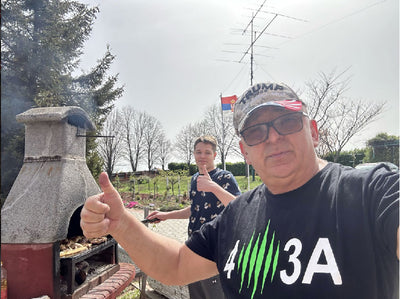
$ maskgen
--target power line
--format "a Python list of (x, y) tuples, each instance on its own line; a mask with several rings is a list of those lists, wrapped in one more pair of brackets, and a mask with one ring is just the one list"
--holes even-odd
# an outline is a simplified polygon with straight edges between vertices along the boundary
[[(249, 23), (243, 31), (242, 35), (246, 33), (250, 26), (251, 30), (250, 33), (251, 37), (251, 41), (249, 46), (242, 56), (239, 60), (240, 63), (250, 51), (250, 65), (251, 69), (250, 74), (250, 84), (253, 85), (253, 72), (254, 52), (254, 48), (255, 44), (263, 34), (267, 34), (278, 37), (290, 39), (292, 37), (276, 34), (269, 33), (265, 31), (270, 27), (270, 26), (278, 17), (282, 17), (287, 18), (298, 21), (307, 22), (306, 20), (278, 13), (266, 11), (262, 11), (262, 8), (267, 0), (264, 1), (252, 17)], [(268, 22), (257, 36), (253, 26), (254, 25), (254, 21), (259, 12), (269, 13), (274, 15), (270, 21)]]
[[(255, 40), (253, 42), (253, 34), (252, 35), (251, 33), (252, 39), (249, 48), (247, 49), (242, 57), (239, 61), (240, 63), (244, 57), (248, 54), (248, 51), (253, 49), (253, 46), (254, 44), (258, 39), (275, 19), (276, 19), (277, 15), (275, 15), (271, 21), (267, 24)], [(253, 28), (252, 28), (251, 32), (253, 33)], [(253, 22), (253, 21), (254, 20), (250, 21)]]
[(252, 27), (253, 26), (253, 22), (258, 13), (262, 8), (266, 1), (267, 0), (264, 0), (264, 1), (254, 15), (253, 15), (251, 20), (243, 31), (243, 35), (251, 24)]
[[(382, 1), (375, 2), (362, 8), (345, 15), (337, 19), (331, 21), (318, 27), (311, 30), (296, 37), (297, 38), (295, 39), (300, 38), (318, 31), (323, 29), (324, 28), (336, 23), (353, 16), (362, 12), (375, 6), (387, 1), (388, 0), (380, 0)], [(285, 41), (280, 44), (281, 46), (289, 41)]]
[[(268, 24), (263, 28), (262, 35), (268, 35), (288, 39), (277, 45), (278, 47), (286, 43), (290, 40), (300, 38), (315, 32), (323, 29), (326, 27), (358, 14), (373, 7), (381, 4), (388, 0), (382, 0), (373, 3), (361, 8), (354, 11), (311, 30), (303, 34), (293, 37), (267, 32), (266, 31)], [(241, 33), (241, 35), (252, 35), (252, 39), (254, 33), (252, 29), (249, 33), (249, 28), (256, 19), (261, 13), (267, 14), (271, 14), (275, 16), (282, 17), (302, 22), (307, 22), (309, 21), (296, 17), (294, 17), (280, 13), (270, 11), (262, 10), (263, 7), (267, 0), (264, 0), (263, 2), (254, 14), (252, 15), (250, 20), (247, 24), (243, 30), (238, 28), (233, 29), (237, 34)], [(218, 59), (217, 61), (242, 63), (243, 58), (247, 55), (252, 46), (255, 48), (262, 47), (274, 49), (278, 49), (280, 48), (257, 45), (255, 43), (261, 36), (261, 32), (256, 39), (250, 43), (250, 45), (245, 52), (225, 51), (223, 52), (234, 53), (244, 53), (243, 57), (239, 60)], [(245, 64), (234, 78), (229, 84), (227, 88), (235, 81), (242, 72), (244, 68), (248, 64)], [(236, 43), (225, 43), (225, 45), (237, 46), (241, 46), (244, 44)], [(272, 78), (274, 77), (264, 69), (263, 69), (260, 64), (256, 65)], [(245, 8), (248, 9), (255, 10), (250, 8)], [(250, 62), (254, 64), (254, 61)]]
[(224, 90), (224, 93), (227, 89), (228, 91), (228, 89), (239, 76), (240, 74), (241, 76), (241, 74), (245, 68), (246, 66), (247, 68), (247, 63), (246, 65), (245, 63), (236, 75), (227, 86)]
[[(294, 17), (280, 13), (271, 12), (262, 10), (267, 0), (264, 0), (262, 4), (258, 8), (255, 13), (253, 13), (251, 18), (243, 30), (237, 29), (231, 29), (239, 33), (241, 30), (242, 36), (247, 34), (249, 32), (251, 39), (250, 45), (248, 47), (244, 52), (242, 52), (231, 50), (224, 50), (221, 52), (230, 53), (243, 53), (242, 57), (236, 62), (241, 64), (246, 55), (250, 53), (250, 68), (251, 66), (250, 75), (250, 80), (252, 85), (253, 77), (254, 51), (254, 47), (260, 47), (270, 49), (277, 49), (276, 47), (272, 47), (263, 45), (257, 45), (255, 44), (259, 39), (262, 35), (270, 35), (276, 37), (282, 38), (291, 39), (292, 37), (274, 33), (266, 32), (270, 25), (279, 17), (287, 18), (298, 21), (309, 22), (306, 20)], [(275, 15), (269, 21), (263, 28), (257, 36), (254, 27), (254, 23), (259, 13), (270, 14)], [(225, 45), (239, 46), (242, 44), (236, 43), (225, 43)], [(219, 61), (228, 62), (232, 62), (232, 60), (224, 59), (216, 59)], [(258, 54), (255, 56), (272, 57), (267, 55)], [(232, 81), (236, 80), (236, 79), (242, 70), (238, 73)], [(250, 27), (250, 32), (248, 31)]]
[(269, 76), (272, 80), (272, 81), (276, 81), (276, 80), (273, 75), (272, 75), (262, 67), (262, 65), (258, 63), (255, 63), (257, 67), (258, 67)]
[(286, 15), (273, 12), (265, 11), (261, 11), (262, 13), (273, 14), (287, 18), (295, 20), (304, 22), (308, 22), (308, 20), (297, 18), (290, 16)]

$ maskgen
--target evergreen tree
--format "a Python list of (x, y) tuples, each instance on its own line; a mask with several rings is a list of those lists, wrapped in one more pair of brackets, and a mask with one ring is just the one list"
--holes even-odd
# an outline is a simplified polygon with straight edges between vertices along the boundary
[[(6, 0), (1, 3), (2, 26), (1, 43), (1, 59), (2, 63), (1, 78), (1, 186), (1, 192), (3, 196), (7, 194), (22, 164), (23, 158), (24, 134), (22, 125), (18, 124), (15, 119), (16, 115), (32, 107), (57, 106), (79, 106), (87, 112), (100, 130), (102, 124), (108, 113), (112, 110), (114, 101), (122, 95), (123, 87), (116, 87), (118, 79), (117, 75), (109, 77), (107, 73), (115, 57), (111, 53), (108, 47), (105, 54), (89, 72), (77, 76), (73, 75), (79, 64), (79, 58), (83, 52), (84, 43), (89, 37), (99, 9), (76, 1), (62, 0)], [(99, 172), (99, 159), (95, 152), (95, 141), (88, 139), (87, 146), (88, 164), (94, 172)]]
[(367, 144), (369, 148), (367, 155), (368, 161), (373, 162), (391, 162), (399, 166), (399, 144), (400, 136), (390, 135), (386, 133), (379, 133), (373, 138), (368, 140)]

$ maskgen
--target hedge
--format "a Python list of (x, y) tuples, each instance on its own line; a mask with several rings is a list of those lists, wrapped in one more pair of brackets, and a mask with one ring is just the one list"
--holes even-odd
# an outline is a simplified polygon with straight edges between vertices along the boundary
[[(246, 164), (243, 162), (238, 162), (234, 163), (228, 162), (226, 164), (226, 170), (230, 171), (234, 176), (246, 176)], [(168, 164), (168, 169), (173, 171), (178, 170), (189, 170), (189, 175), (191, 175), (195, 174), (198, 170), (197, 166), (196, 164), (192, 164), (188, 167), (189, 166), (185, 163), (180, 163), (172, 162)], [(250, 167), (250, 174), (253, 174), (254, 171), (251, 165)], [(220, 162), (217, 166), (217, 167), (223, 169), (223, 166)]]

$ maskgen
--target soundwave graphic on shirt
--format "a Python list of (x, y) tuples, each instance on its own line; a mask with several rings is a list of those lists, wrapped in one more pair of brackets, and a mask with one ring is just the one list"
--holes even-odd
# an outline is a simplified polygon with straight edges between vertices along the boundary
[[(284, 269), (276, 273), (280, 251), (281, 241), (275, 239), (275, 231), (272, 231), (268, 240), (270, 220), (263, 235), (261, 232), (257, 236), (254, 231), (248, 244), (243, 244), (239, 250), (240, 240), (237, 240), (229, 256), (226, 264), (224, 268), (228, 279), (231, 279), (232, 271), (236, 271), (240, 278), (239, 294), (244, 288), (252, 291), (251, 298), (258, 292), (262, 295), (267, 283), (271, 283), (276, 279), (280, 279), (284, 284), (291, 285), (300, 279), (302, 264), (298, 258), (302, 250), (302, 244), (299, 239), (293, 238), (287, 241), (283, 250), (291, 253), (288, 257), (288, 262), (292, 264), (291, 270)], [(313, 279), (314, 274), (329, 274), (334, 285), (342, 285), (342, 279), (328, 238), (319, 238), (308, 262), (306, 268), (304, 275), (301, 281), (302, 284), (311, 284)], [(319, 264), (321, 256), (325, 257), (325, 263)]]

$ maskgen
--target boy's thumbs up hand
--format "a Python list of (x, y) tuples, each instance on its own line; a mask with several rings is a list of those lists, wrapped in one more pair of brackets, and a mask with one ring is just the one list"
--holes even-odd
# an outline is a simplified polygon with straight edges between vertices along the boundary
[(94, 237), (99, 237), (111, 233), (117, 226), (121, 217), (124, 212), (124, 207), (120, 196), (111, 183), (107, 174), (103, 172), (100, 174), (99, 181), (100, 188), (102, 189), (103, 193), (92, 196), (87, 199), (81, 213), (81, 225), (84, 235), (89, 238)]
[(208, 173), (206, 165), (202, 165), (199, 170), (200, 175), (202, 175), (206, 176), (211, 179)]
[(206, 165), (202, 165), (199, 169), (199, 172), (200, 174), (197, 179), (197, 190), (200, 191), (208, 192), (212, 192), (213, 189), (211, 188), (213, 187), (215, 183), (212, 180), (207, 170)]

